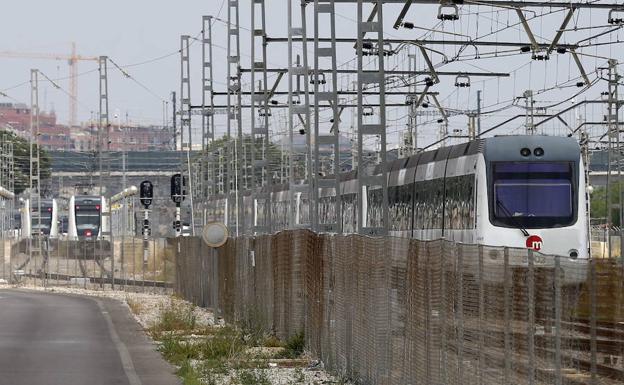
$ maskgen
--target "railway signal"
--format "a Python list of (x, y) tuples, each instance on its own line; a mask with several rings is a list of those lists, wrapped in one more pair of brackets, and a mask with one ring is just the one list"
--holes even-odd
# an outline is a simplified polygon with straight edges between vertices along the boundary
[(171, 178), (171, 198), (176, 205), (180, 205), (182, 201), (184, 201), (186, 197), (186, 178), (182, 177), (182, 175), (178, 173), (179, 174), (174, 174)]
[(151, 234), (150, 228), (149, 213), (149, 207), (152, 203), (153, 199), (153, 184), (149, 181), (145, 181), (141, 182), (140, 187), (140, 201), (144, 208), (144, 213), (142, 230), (143, 242), (143, 262), (145, 266), (147, 263), (149, 252), (149, 238)]
[(140, 201), (143, 206), (147, 210), (152, 203), (153, 199), (153, 184), (149, 181), (143, 181), (140, 185)]
[(172, 201), (176, 204), (176, 210), (175, 219), (173, 223), (173, 227), (176, 233), (176, 237), (180, 237), (182, 233), (181, 214), (181, 202), (185, 199), (186, 195), (186, 179), (179, 173), (175, 174), (171, 177), (171, 189), (170, 193)]

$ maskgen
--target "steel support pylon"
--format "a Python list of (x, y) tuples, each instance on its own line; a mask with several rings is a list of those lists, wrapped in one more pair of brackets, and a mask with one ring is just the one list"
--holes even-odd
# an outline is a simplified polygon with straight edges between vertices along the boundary
[(215, 183), (213, 163), (215, 158), (209, 150), (215, 138), (214, 112), (213, 114), (214, 102), (213, 74), (212, 27), (212, 16), (203, 16), (202, 19), (202, 121), (202, 152), (200, 168), (201, 175), (200, 180), (201, 183), (200, 194), (202, 198), (202, 225), (206, 224), (208, 213), (211, 209), (209, 206), (212, 201), (209, 197), (215, 194), (214, 183)]
[[(227, 94), (227, 150), (226, 159), (235, 159), (227, 162), (227, 199), (226, 222), (230, 228), (234, 230), (236, 235), (245, 234), (244, 223), (242, 219), (243, 195), (239, 192), (243, 185), (242, 181), (245, 168), (242, 160), (243, 144), (241, 113), (241, 106), (240, 53), (239, 0), (228, 0), (228, 13), (227, 28), (228, 32), (227, 51), (227, 83), (228, 87)], [(237, 132), (237, 138), (232, 144), (232, 130), (234, 124)]]
[[(314, 86), (314, 144), (313, 195), (311, 200), (312, 210), (312, 223), (315, 231), (342, 233), (342, 218), (340, 184), (339, 176), (341, 171), (340, 146), (340, 114), (338, 94), (338, 83), (336, 41), (335, 0), (314, 0), (314, 69), (311, 82)], [(321, 124), (321, 102), (327, 102), (331, 107), (330, 128), (322, 131)], [(333, 206), (334, 215), (327, 218), (321, 216), (323, 209), (321, 198), (327, 207)], [(329, 43), (321, 41), (321, 27), (329, 25)], [(320, 197), (320, 189), (333, 189), (335, 195), (333, 201), (330, 196)], [(323, 73), (318, 70), (322, 67), (330, 68), (330, 73)]]
[[(373, 235), (386, 235), (388, 231), (388, 204), (386, 156), (386, 116), (384, 53), (383, 24), (383, 4), (381, 0), (371, 1), (374, 6), (371, 15), (367, 20), (363, 19), (364, 0), (357, 0), (357, 41), (356, 45), (357, 53), (357, 149), (358, 165), (357, 169), (358, 189), (358, 233)], [(363, 115), (363, 92), (365, 87), (370, 87), (371, 85), (377, 87), (379, 94), (379, 105), (377, 122), (364, 122)], [(372, 191), (381, 189), (381, 194), (378, 198), (381, 209), (380, 213), (368, 210), (363, 201), (372, 202)], [(377, 61), (370, 64), (376, 68), (364, 70), (364, 42), (371, 46), (370, 56), (377, 56)], [(377, 137), (379, 144), (376, 156), (369, 156), (365, 151), (365, 140)], [(374, 39), (365, 39), (365, 34), (374, 34)], [(369, 211), (371, 215), (369, 219)]]
[[(30, 211), (31, 218), (33, 210), (37, 210), (37, 229), (41, 229), (41, 199), (40, 166), (39, 131), (40, 127), (39, 88), (39, 71), (32, 68), (30, 81), (31, 89), (30, 133), (29, 149), (30, 153), (29, 190), (29, 203), (24, 209)], [(30, 229), (31, 234), (27, 234), (28, 240), (29, 259), (35, 267), (35, 274), (42, 273), (45, 274), (46, 266), (45, 256), (43, 252), (43, 245), (41, 233), (35, 233), (31, 219)], [(39, 268), (39, 258), (41, 258), (42, 265), (41, 271)], [(43, 275), (41, 277), (45, 286), (45, 276)], [(35, 275), (35, 286), (37, 279)]]
[[(251, 170), (250, 185), (252, 204), (252, 233), (268, 233), (272, 232), (271, 209), (271, 196), (272, 176), (270, 166), (270, 154), (269, 119), (270, 115), (267, 65), (266, 18), (264, 0), (252, 0), (251, 5), (251, 24), (252, 28), (251, 41), (251, 97), (250, 120), (251, 128), (250, 151), (250, 166)], [(260, 80), (256, 81), (258, 71), (260, 75)]]
[(193, 235), (195, 232), (194, 210), (193, 199), (194, 189), (196, 185), (195, 180), (193, 180), (193, 174), (190, 162), (190, 156), (193, 144), (192, 133), (191, 109), (190, 64), (190, 36), (186, 35), (181, 35), (181, 47), (180, 52), (181, 56), (180, 109), (180, 172), (183, 177), (186, 176), (189, 184), (187, 188), (187, 195), (190, 201), (190, 209), (191, 219), (190, 227)]
[[(622, 163), (622, 135), (619, 125), (619, 109), (621, 105), (618, 94), (618, 86), (620, 78), (617, 71), (617, 60), (609, 59), (608, 64), (607, 114), (606, 116), (608, 133), (608, 164), (606, 197), (608, 240), (607, 238), (609, 259), (613, 257), (613, 247), (612, 240), (613, 236), (622, 236), (622, 222), (624, 207), (622, 203)], [(619, 231), (613, 231), (615, 216), (620, 219)], [(624, 246), (620, 245), (621, 252)], [(610, 188), (615, 185), (615, 189)]]
[[(111, 183), (110, 174), (111, 161), (110, 154), (110, 131), (111, 127), (109, 119), (108, 69), (108, 56), (100, 56), (98, 61), (99, 63), (99, 109), (98, 132), (99, 188), (99, 194), (102, 199), (110, 201), (111, 196), (109, 190), (103, 187), (106, 182)], [(101, 236), (98, 243), (99, 256), (98, 254), (101, 275), (105, 272), (104, 261), (109, 258), (111, 265), (111, 269), (107, 278), (113, 278), (111, 281), (111, 286), (114, 290), (115, 285), (114, 280), (115, 263), (114, 256), (114, 245), (111, 216), (111, 207), (102, 202), (101, 219)], [(108, 240), (110, 247), (105, 247)]]
[[(293, 18), (292, 0), (286, 0), (287, 4), (288, 34), (288, 136), (289, 146), (288, 150), (289, 156), (289, 228), (308, 228), (311, 224), (311, 200), (314, 195), (311, 180), (312, 169), (311, 165), (312, 155), (310, 120), (311, 119), (309, 93), (309, 73), (305, 8), (305, 2), (301, 2), (300, 8), (299, 27), (294, 27)], [(305, 137), (305, 151), (302, 156), (304, 161), (299, 160), (300, 155), (295, 147), (295, 127), (299, 127), (298, 133)], [(302, 52), (302, 63), (298, 55), (296, 60), (293, 52), (296, 48)], [(294, 37), (301, 37), (296, 41)]]

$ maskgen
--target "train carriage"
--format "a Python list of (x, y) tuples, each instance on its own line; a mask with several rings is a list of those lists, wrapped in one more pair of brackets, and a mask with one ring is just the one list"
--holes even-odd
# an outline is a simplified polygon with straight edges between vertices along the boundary
[(108, 208), (105, 197), (97, 196), (77, 195), (70, 198), (69, 211), (68, 238), (75, 240), (102, 240), (102, 233), (109, 231), (109, 222), (107, 217), (102, 215), (103, 212), (107, 212)]
[(58, 220), (58, 208), (56, 199), (41, 199), (40, 204), (36, 201), (32, 201), (28, 199), (24, 201), (24, 204), (21, 211), (22, 237), (28, 237), (32, 235), (43, 236), (51, 238), (57, 238), (59, 233)]
[[(380, 175), (383, 167), (387, 167), (388, 189), (389, 235), (423, 240), (446, 239), (457, 242), (492, 246), (485, 262), (492, 266), (501, 266), (503, 259), (496, 247), (526, 248), (552, 255), (568, 256), (566, 263), (578, 272), (577, 276), (564, 277), (565, 282), (583, 281), (589, 252), (586, 203), (585, 172), (578, 143), (572, 138), (537, 136), (503, 136), (478, 140), (425, 152), (377, 166), (373, 174)], [(364, 228), (382, 226), (383, 194), (380, 185), (363, 190), (363, 218), (358, 217), (358, 183), (356, 170), (339, 175), (343, 233), (357, 233), (360, 219)], [(274, 186), (272, 197), (274, 230), (299, 227), (306, 219), (299, 216), (307, 211), (307, 198), (297, 195), (295, 223), (290, 225), (288, 215), (289, 194), (287, 185)], [(321, 188), (319, 192), (320, 223), (330, 223), (335, 193), (332, 188)], [(526, 266), (527, 252), (509, 256), (512, 264)], [(548, 261), (541, 257), (537, 260), (541, 267), (548, 265)]]

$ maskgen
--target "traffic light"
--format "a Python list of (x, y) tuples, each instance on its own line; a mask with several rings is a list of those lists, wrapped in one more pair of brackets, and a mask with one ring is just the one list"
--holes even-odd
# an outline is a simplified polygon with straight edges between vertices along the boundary
[(143, 181), (140, 185), (140, 200), (141, 204), (146, 208), (147, 210), (152, 203), (153, 197), (153, 184), (149, 181)]
[(179, 204), (185, 199), (186, 191), (186, 178), (183, 178), (181, 174), (174, 174), (171, 178), (171, 190), (170, 194), (172, 199), (174, 203)]

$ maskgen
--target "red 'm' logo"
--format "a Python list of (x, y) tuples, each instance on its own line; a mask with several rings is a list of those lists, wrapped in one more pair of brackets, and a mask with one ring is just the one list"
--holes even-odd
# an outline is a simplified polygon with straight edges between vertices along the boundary
[(539, 252), (543, 245), (543, 241), (542, 238), (536, 235), (530, 235), (526, 240), (526, 247), (530, 249), (532, 249)]

